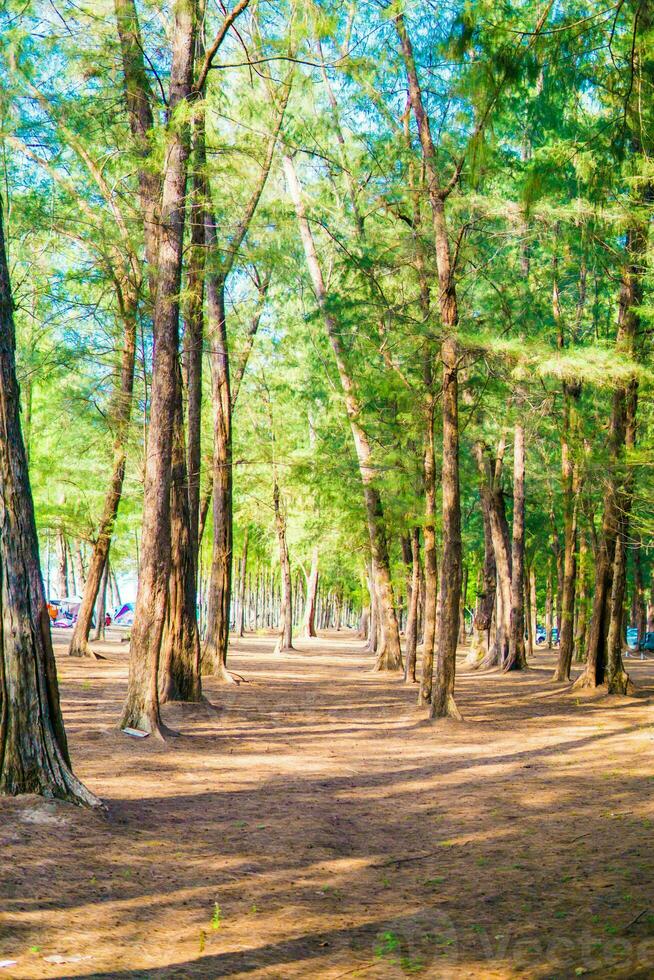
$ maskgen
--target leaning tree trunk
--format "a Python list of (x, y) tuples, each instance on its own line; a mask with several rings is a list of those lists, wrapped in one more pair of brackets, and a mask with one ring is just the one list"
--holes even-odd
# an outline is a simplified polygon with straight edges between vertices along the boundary
[(376, 474), (371, 446), (362, 424), (362, 411), (355, 383), (347, 364), (343, 330), (329, 307), (327, 292), (312, 233), (306, 214), (295, 166), (290, 156), (284, 156), (283, 163), (288, 188), (296, 213), (301, 240), (311, 280), (338, 370), (360, 470), (371, 550), (375, 569), (376, 588), (380, 609), (382, 642), (377, 651), (375, 670), (400, 670), (403, 666), (398, 622), (396, 614), (381, 496), (376, 485)]
[(13, 305), (4, 241), (2, 206), (0, 200), (0, 793), (11, 795), (34, 793), (87, 806), (101, 806), (100, 802), (72, 773), (60, 705), (55, 662), (50, 633), (50, 624), (39, 560), (38, 542), (27, 462), (20, 422), (20, 398), (16, 374)]
[[(290, 88), (285, 86), (267, 142), (265, 157), (258, 177), (236, 227), (231, 230), (228, 247), (219, 254), (215, 215), (208, 184), (205, 217), (205, 246), (218, 268), (206, 276), (207, 316), (210, 339), (210, 358), (214, 441), (210, 490), (213, 494), (213, 540), (206, 636), (202, 657), (218, 681), (229, 683), (235, 681), (227, 668), (232, 580), (233, 523), (232, 418), (240, 384), (259, 323), (269, 282), (257, 282), (260, 304), (252, 320), (245, 348), (238, 364), (232, 388), (226, 318), (225, 291), (226, 282), (249, 228), (268, 178), (287, 103)], [(199, 535), (201, 540), (205, 521), (200, 514)], [(247, 4), (239, 4), (233, 10), (242, 10)]]
[(315, 624), (316, 608), (316, 602), (318, 589), (319, 573), (319, 551), (318, 546), (314, 546), (312, 553), (311, 567), (307, 582), (305, 607), (303, 617), (303, 635), (307, 637), (316, 637), (317, 635)]
[(114, 421), (116, 434), (114, 443), (112, 473), (85, 582), (82, 601), (68, 651), (71, 656), (95, 656), (88, 642), (93, 614), (104, 568), (107, 562), (110, 544), (122, 494), (127, 455), (127, 446), (133, 396), (137, 320), (136, 313), (137, 295), (130, 296), (124, 317), (123, 348), (121, 364), (120, 384), (115, 396), (115, 403), (111, 414)]
[(513, 489), (514, 497), (513, 520), (511, 592), (510, 629), (508, 657), (502, 668), (506, 671), (524, 669), (526, 665), (524, 638), (525, 627), (524, 620), (525, 514), (525, 461), (524, 428), (522, 424), (516, 422), (514, 436), (514, 476)]

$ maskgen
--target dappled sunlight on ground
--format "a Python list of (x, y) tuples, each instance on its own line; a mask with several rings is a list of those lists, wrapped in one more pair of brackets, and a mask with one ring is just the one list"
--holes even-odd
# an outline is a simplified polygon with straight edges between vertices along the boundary
[(167, 743), (130, 739), (115, 729), (126, 684), (128, 648), (112, 640), (102, 646), (106, 661), (71, 661), (60, 644), (57, 650), (65, 715), (76, 771), (109, 805), (109, 819), (33, 797), (0, 801), (1, 885), (0, 958), (18, 961), (3, 977), (327, 977), (447, 977), (652, 976), (654, 969), (653, 829), (654, 662), (629, 662), (638, 693), (622, 700), (582, 696), (550, 683), (553, 654), (539, 651), (525, 675), (460, 671), (457, 687), (464, 723), (429, 723), (415, 707), (416, 689), (371, 670), (372, 661), (354, 635), (346, 632), (299, 643), (291, 655), (272, 656), (273, 637), (249, 637), (233, 642), (230, 666), (248, 682), (224, 687), (205, 678), (205, 692), (214, 706), (167, 705), (164, 719), (183, 734)]

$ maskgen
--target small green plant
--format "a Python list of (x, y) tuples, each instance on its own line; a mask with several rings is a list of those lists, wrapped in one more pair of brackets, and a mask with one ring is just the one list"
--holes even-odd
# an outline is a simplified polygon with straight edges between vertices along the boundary
[(201, 954), (204, 952), (206, 944), (206, 934), (204, 930), (200, 930), (199, 937), (199, 953)]
[(389, 931), (382, 934), (380, 944), (375, 947), (375, 955), (380, 958), (387, 957), (397, 952), (400, 947), (400, 940), (398, 936), (392, 932)]
[(218, 903), (214, 903), (214, 909), (211, 921), (211, 927), (213, 931), (217, 931), (221, 928), (222, 922), (222, 912), (220, 907)]
[(380, 943), (374, 948), (375, 956), (380, 959), (384, 959), (391, 963), (400, 967), (403, 973), (408, 974), (420, 973), (427, 967), (422, 957), (414, 957), (404, 954), (400, 955), (401, 945), (401, 939), (394, 933), (390, 931), (382, 934)]

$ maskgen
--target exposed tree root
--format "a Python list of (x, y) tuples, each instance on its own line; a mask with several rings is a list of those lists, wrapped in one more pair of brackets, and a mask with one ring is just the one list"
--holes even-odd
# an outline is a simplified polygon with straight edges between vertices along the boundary
[(70, 657), (85, 658), (97, 660), (106, 660), (107, 658), (94, 650), (91, 646), (89, 642), (79, 645), (73, 646), (72, 642), (68, 652)]
[(450, 718), (459, 721), (463, 721), (463, 717), (457, 706), (453, 696), (446, 695), (442, 698), (436, 698), (432, 703), (430, 713), (430, 719), (434, 720), (442, 718)]

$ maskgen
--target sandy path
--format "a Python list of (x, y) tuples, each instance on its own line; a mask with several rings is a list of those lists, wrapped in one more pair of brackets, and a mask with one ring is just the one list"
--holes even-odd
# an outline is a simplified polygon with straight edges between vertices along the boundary
[(629, 661), (639, 695), (616, 702), (578, 697), (548, 683), (551, 655), (539, 653), (525, 676), (459, 674), (458, 689), (465, 722), (428, 724), (413, 707), (414, 693), (398, 681), (369, 673), (370, 660), (352, 634), (299, 643), (298, 653), (273, 659), (271, 638), (246, 639), (235, 644), (230, 664), (251, 683), (219, 689), (208, 678), (205, 691), (221, 710), (182, 706), (166, 708), (165, 717), (184, 734), (167, 745), (129, 739), (114, 728), (126, 682), (126, 648), (108, 643), (106, 662), (71, 662), (58, 650), (65, 716), (77, 771), (110, 805), (110, 819), (33, 798), (0, 801), (0, 960), (15, 959), (18, 965), (0, 969), (0, 977), (177, 978), (246, 977), (473, 977), (654, 976), (654, 662)]

